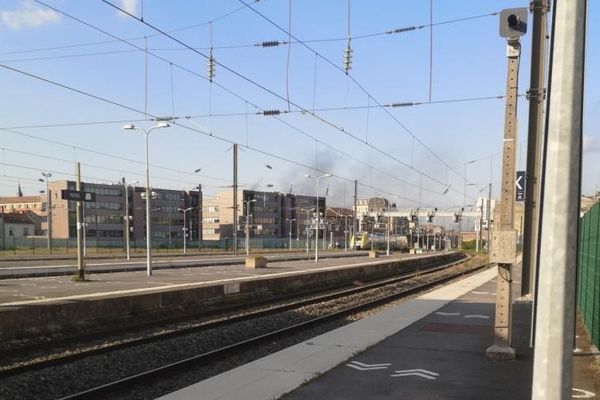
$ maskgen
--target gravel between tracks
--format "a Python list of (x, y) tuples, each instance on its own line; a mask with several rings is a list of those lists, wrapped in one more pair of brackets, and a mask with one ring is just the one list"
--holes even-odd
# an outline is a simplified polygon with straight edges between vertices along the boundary
[[(264, 333), (338, 310), (342, 308), (397, 291), (415, 284), (434, 280), (433, 276), (425, 275), (409, 282), (404, 282), (317, 304), (310, 305), (293, 310), (238, 323), (205, 330), (200, 332), (100, 355), (88, 357), (68, 364), (50, 367), (40, 370), (6, 378), (0, 381), (0, 399), (55, 399), (172, 362), (221, 347)], [(327, 323), (271, 343), (266, 343), (227, 359), (207, 366), (191, 368), (187, 373), (164, 379), (149, 387), (136, 388), (109, 398), (130, 399), (151, 399), (188, 385), (303, 341), (353, 321), (379, 312), (384, 308), (405, 300), (398, 301), (350, 316), (344, 319)], [(443, 273), (447, 274), (468, 270), (468, 264), (456, 265)]]

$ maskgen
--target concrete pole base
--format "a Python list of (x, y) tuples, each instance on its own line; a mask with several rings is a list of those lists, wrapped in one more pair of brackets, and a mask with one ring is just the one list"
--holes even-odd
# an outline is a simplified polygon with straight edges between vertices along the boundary
[(495, 344), (486, 349), (486, 357), (496, 360), (512, 360), (516, 358), (516, 353), (515, 349), (507, 345)]

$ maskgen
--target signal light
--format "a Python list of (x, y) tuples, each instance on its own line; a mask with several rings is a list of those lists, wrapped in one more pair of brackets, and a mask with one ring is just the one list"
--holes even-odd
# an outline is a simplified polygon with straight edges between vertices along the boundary
[(501, 10), (500, 17), (499, 33), (501, 37), (505, 37), (510, 41), (518, 40), (520, 36), (524, 35), (527, 30), (528, 8), (513, 8), (509, 9)]
[(509, 28), (515, 30), (517, 30), (520, 24), (518, 16), (514, 14), (510, 14), (507, 18), (507, 23)]

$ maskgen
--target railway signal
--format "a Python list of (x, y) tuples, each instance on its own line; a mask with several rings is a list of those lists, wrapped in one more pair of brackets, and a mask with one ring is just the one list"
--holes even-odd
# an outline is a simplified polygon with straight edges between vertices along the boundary
[(519, 38), (527, 32), (527, 8), (521, 8), (503, 10), (500, 15), (499, 36), (507, 38), (507, 57), (508, 71), (506, 88), (505, 124), (503, 145), (501, 195), (499, 222), (494, 229), (492, 237), (492, 250), (490, 254), (490, 263), (498, 263), (497, 294), (495, 316), (495, 343), (486, 350), (486, 354), (493, 358), (512, 359), (516, 357), (515, 351), (511, 346), (512, 304), (512, 267), (516, 262), (516, 251), (517, 233), (514, 229), (515, 169), (516, 171), (517, 116), (518, 74), (521, 50)]

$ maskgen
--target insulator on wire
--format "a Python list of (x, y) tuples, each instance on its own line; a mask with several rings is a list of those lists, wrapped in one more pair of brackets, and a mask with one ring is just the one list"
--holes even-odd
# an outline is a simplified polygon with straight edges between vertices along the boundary
[(281, 111), (279, 110), (265, 110), (261, 113), (265, 116), (269, 116), (280, 115)]
[(350, 43), (348, 43), (348, 44), (344, 51), (343, 62), (343, 68), (346, 74), (348, 74), (348, 72), (351, 68), (352, 60), (352, 55), (353, 51), (350, 45)]
[(281, 45), (282, 44), (280, 41), (276, 40), (272, 41), (264, 41), (258, 44), (258, 46), (263, 47), (276, 47)]
[(413, 103), (411, 102), (406, 102), (402, 103), (393, 103), (392, 102), (391, 107), (402, 107), (413, 106)]
[(207, 75), (210, 82), (212, 82), (215, 75), (215, 60), (212, 56), (212, 55), (208, 58), (207, 63)]

